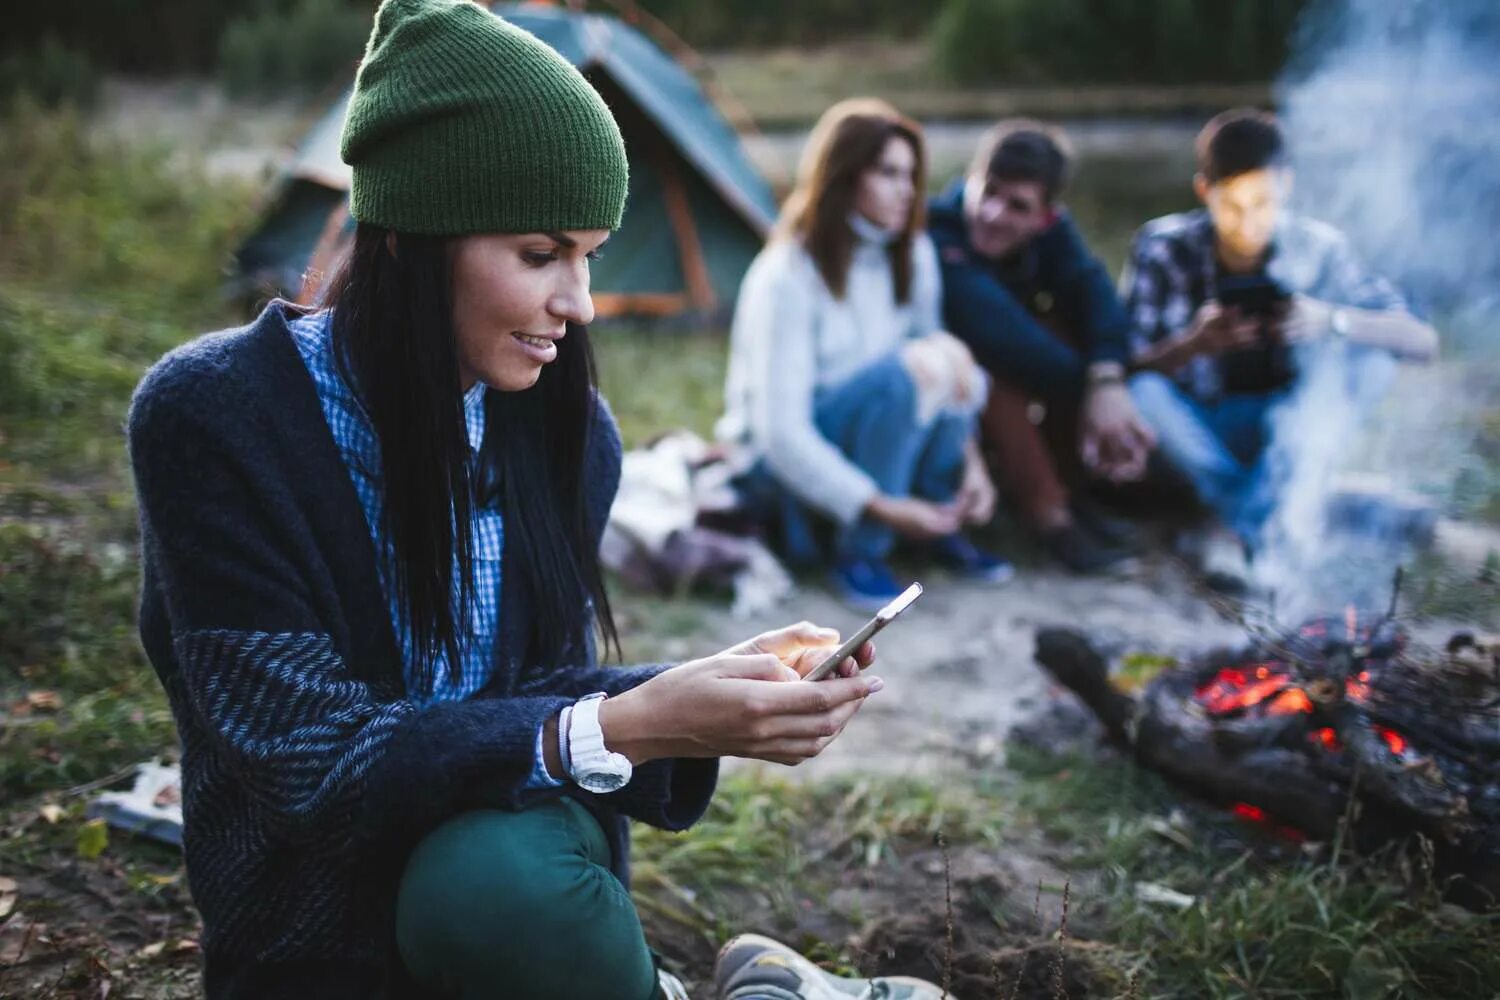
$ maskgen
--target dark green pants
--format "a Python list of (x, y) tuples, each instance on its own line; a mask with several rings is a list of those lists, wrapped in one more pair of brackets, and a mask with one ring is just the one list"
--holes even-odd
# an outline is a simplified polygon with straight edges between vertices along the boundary
[(644, 1000), (657, 995), (654, 963), (628, 892), (609, 870), (609, 846), (599, 823), (580, 805), (565, 797), (522, 812), (475, 810), (455, 817), (424, 838), (410, 857), (400, 885), (396, 914), (397, 944), (408, 970), (421, 985), (467, 999), (525, 997), (540, 1000), (570, 1000), (574, 998)]

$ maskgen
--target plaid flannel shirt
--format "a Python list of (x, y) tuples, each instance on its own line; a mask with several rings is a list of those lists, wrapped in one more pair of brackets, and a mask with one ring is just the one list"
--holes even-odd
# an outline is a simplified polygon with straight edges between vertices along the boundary
[[(492, 655), (499, 615), (504, 522), (499, 507), (478, 507), (472, 512), (473, 598), (469, 611), (468, 630), (460, 646), (460, 673), (456, 683), (449, 678), (445, 653), (439, 649), (434, 664), (434, 685), (430, 697), (419, 699), (415, 667), (415, 651), (410, 629), (397, 599), (392, 578), (393, 551), (384, 531), (379, 439), (353, 393), (339, 373), (333, 358), (330, 311), (303, 316), (289, 324), (293, 339), (312, 378), (321, 407), (363, 509), (376, 550), (389, 610), (401, 648), (409, 698), (418, 704), (467, 699), (486, 685), (492, 673)], [(484, 383), (476, 383), (464, 396), (465, 423), (472, 457), (477, 455), (485, 434)], [(562, 784), (547, 773), (543, 752), (541, 729), (535, 740), (535, 762), (527, 787), (544, 787)], [(458, 586), (456, 564), (454, 586)]]
[[(1137, 356), (1151, 344), (1186, 330), (1200, 305), (1217, 294), (1217, 270), (1212, 223), (1206, 208), (1152, 220), (1136, 233), (1121, 280), (1121, 294), (1133, 322), (1131, 353)], [(1377, 310), (1406, 310), (1407, 302), (1391, 283), (1365, 269), (1342, 234), (1328, 224), (1285, 213), (1278, 225), (1266, 267), (1267, 275), (1291, 292), (1348, 307)], [(1214, 399), (1221, 393), (1222, 381), (1218, 358), (1195, 357), (1177, 375), (1178, 382), (1197, 399)]]

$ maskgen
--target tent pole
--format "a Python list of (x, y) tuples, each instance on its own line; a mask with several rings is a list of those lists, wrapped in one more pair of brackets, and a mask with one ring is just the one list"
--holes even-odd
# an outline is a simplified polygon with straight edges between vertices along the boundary
[(707, 314), (713, 310), (717, 302), (702, 252), (702, 248), (687, 196), (681, 173), (668, 145), (659, 141), (652, 144), (660, 178), (663, 186), (664, 203), (677, 245), (681, 265), (689, 299), (697, 311)]

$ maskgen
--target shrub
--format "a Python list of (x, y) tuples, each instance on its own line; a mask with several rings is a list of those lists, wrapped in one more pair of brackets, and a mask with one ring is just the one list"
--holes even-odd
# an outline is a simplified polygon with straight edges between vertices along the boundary
[(348, 6), (339, 0), (295, 0), (288, 9), (268, 5), (255, 14), (230, 22), (220, 39), (218, 71), (226, 90), (235, 95), (265, 97), (320, 88), (352, 69), (359, 59), (371, 25), (369, 10)]
[(0, 434), (6, 466), (0, 465), (0, 486), (23, 465), (41, 464), (52, 476), (74, 477), (118, 457), (121, 420), (131, 391), (145, 365), (193, 333), (224, 325), (229, 316), (219, 294), (223, 266), (238, 227), (252, 203), (252, 189), (244, 183), (209, 179), (190, 161), (175, 160), (167, 149), (140, 149), (91, 136), (82, 117), (71, 111), (45, 112), (22, 99), (0, 129), (0, 287)]
[(951, 0), (943, 6), (932, 28), (932, 46), (943, 73), (958, 82), (977, 83), (1014, 75), (1014, 64), (1021, 39), (1018, 34), (1023, 22), (1022, 4), (1017, 0)]
[(1161, 0), (1147, 5), (1134, 0), (1050, 0), (1046, 4), (1014, 0), (947, 0), (934, 24), (931, 53), (940, 71), (961, 82), (1036, 81), (1143, 83), (1261, 80), (1273, 78), (1285, 59), (1289, 37), (1306, 0), (1231, 0), (1207, 4), (1191, 0)]
[(8, 101), (23, 94), (48, 107), (69, 104), (84, 106), (92, 104), (97, 96), (101, 78), (88, 55), (82, 51), (68, 47), (52, 35), (48, 35), (35, 49), (14, 52), (0, 61), (0, 97)]

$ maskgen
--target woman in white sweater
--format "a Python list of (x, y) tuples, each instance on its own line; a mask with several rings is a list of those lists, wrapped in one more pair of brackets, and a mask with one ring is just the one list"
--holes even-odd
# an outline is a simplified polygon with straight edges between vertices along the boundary
[(968, 576), (997, 581), (1010, 577), (1010, 565), (973, 547), (960, 528), (986, 522), (994, 512), (995, 492), (975, 444), (974, 421), (988, 391), (985, 377), (962, 343), (941, 329), (941, 285), (935, 249), (923, 230), (924, 150), (919, 126), (880, 100), (842, 101), (824, 114), (812, 134), (774, 236), (752, 265), (740, 289), (732, 331), (725, 414), (717, 427), (720, 439), (748, 446), (757, 461), (746, 482), (747, 493), (777, 513), (785, 553), (803, 564), (822, 555), (811, 530), (820, 519), (834, 524), (834, 583), (852, 604), (878, 607), (902, 589), (885, 562), (898, 536), (927, 541), (938, 559)]

